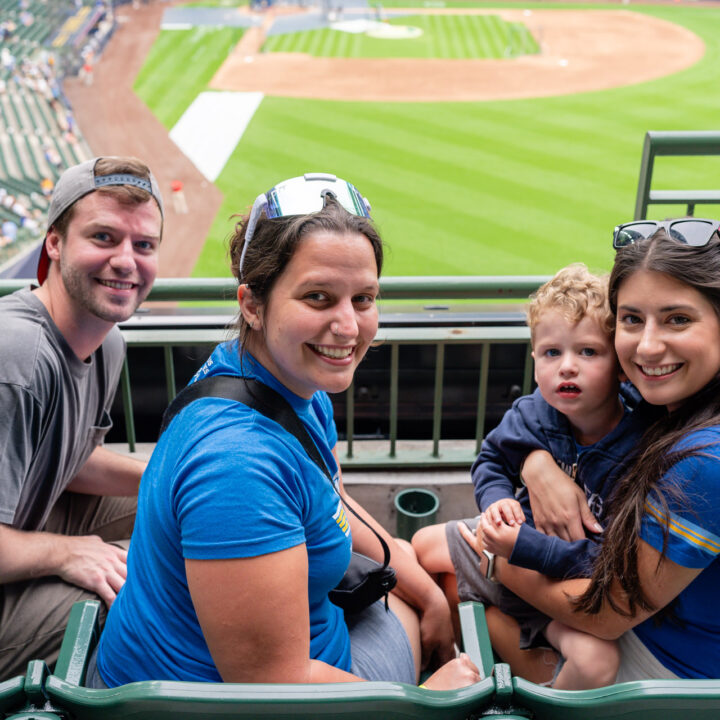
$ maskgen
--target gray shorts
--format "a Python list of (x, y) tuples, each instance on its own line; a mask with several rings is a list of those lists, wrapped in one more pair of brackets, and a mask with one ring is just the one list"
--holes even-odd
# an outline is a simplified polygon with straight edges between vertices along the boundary
[[(551, 619), (500, 584), (488, 580), (480, 571), (477, 554), (462, 537), (457, 527), (457, 521), (446, 522), (446, 537), (451, 558), (456, 574), (459, 600), (464, 601), (477, 601), (497, 607), (500, 611), (516, 620), (521, 628), (520, 648), (525, 649), (533, 647), (550, 647), (544, 635), (544, 631)], [(475, 529), (478, 521), (477, 517), (462, 520), (471, 530)]]
[[(410, 643), (403, 626), (391, 609), (386, 612), (384, 601), (380, 599), (361, 613), (345, 616), (350, 636), (352, 661), (351, 672), (365, 680), (402, 682), (415, 685), (416, 679), (414, 660)], [(96, 647), (88, 664), (86, 687), (103, 688), (107, 687), (97, 669), (96, 659), (97, 653)]]
[(416, 680), (415, 665), (411, 646), (403, 625), (391, 609), (386, 612), (384, 600), (379, 600), (362, 612), (357, 614), (345, 616), (350, 636), (352, 662), (351, 669), (352, 673), (367, 680), (390, 681), (402, 682), (415, 685)]
[(620, 665), (615, 682), (618, 683), (636, 680), (653, 679), (676, 679), (680, 677), (664, 666), (639, 639), (632, 630), (627, 630), (618, 641), (621, 657)]

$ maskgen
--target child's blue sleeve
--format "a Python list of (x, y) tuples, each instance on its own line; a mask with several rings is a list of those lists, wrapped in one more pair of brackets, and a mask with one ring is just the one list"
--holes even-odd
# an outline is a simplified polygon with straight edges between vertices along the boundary
[(537, 571), (547, 576), (561, 579), (579, 577), (589, 577), (592, 571), (592, 565), (600, 549), (599, 543), (587, 538), (574, 541), (567, 541), (555, 536), (549, 536), (525, 523), (520, 528), (509, 562), (514, 565)]
[(534, 411), (538, 398), (537, 390), (535, 394), (518, 399), (505, 414), (498, 426), (487, 435), (471, 471), (476, 501), (482, 512), (491, 504), (501, 499), (514, 498), (516, 489), (522, 486), (520, 479), (520, 471), (522, 464), (529, 453), (538, 449), (550, 450), (544, 431)]

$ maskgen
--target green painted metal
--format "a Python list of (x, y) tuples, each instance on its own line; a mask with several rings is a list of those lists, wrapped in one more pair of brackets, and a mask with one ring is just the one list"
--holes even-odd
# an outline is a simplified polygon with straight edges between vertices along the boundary
[(59, 654), (54, 671), (55, 675), (72, 684), (79, 685), (84, 681), (89, 657), (96, 646), (99, 636), (100, 601), (87, 600), (75, 603), (71, 609)]
[(720, 190), (674, 190), (652, 191), (651, 187), (655, 158), (661, 156), (708, 156), (720, 155), (720, 131), (648, 131), (645, 137), (642, 154), (635, 208), (634, 219), (638, 220), (647, 218), (647, 212), (649, 204), (686, 204), (687, 215), (693, 215), (696, 204), (720, 204)]
[(44, 708), (48, 699), (45, 693), (44, 688), (45, 681), (49, 673), (48, 667), (44, 661), (40, 660), (31, 660), (28, 664), (25, 677), (24, 688), (24, 692), (27, 704), (31, 708)]
[[(490, 350), (493, 344), (529, 344), (529, 331), (525, 326), (380, 327), (376, 336), (376, 343), (390, 345), (391, 351), (389, 438), (387, 448), (380, 452), (366, 452), (365, 443), (354, 438), (354, 387), (347, 390), (347, 444), (343, 464), (360, 469), (406, 466), (415, 468), (444, 467), (467, 467), (473, 460), (483, 438)], [(432, 430), (427, 449), (404, 451), (398, 448), (399, 366), (400, 347), (413, 345), (436, 346), (436, 359)], [(445, 345), (482, 345), (475, 433), (467, 449), (440, 449), (442, 437), (443, 382)], [(383, 299), (439, 299), (525, 298), (548, 278), (535, 276), (517, 277), (403, 277), (385, 278), (381, 283)], [(140, 325), (120, 328), (128, 347), (163, 347), (168, 401), (177, 394), (172, 348), (186, 345), (211, 347), (228, 339), (225, 327), (181, 327), (159, 329)], [(235, 299), (236, 285), (231, 279), (158, 279), (149, 298), (162, 301)], [(125, 360), (121, 376), (121, 389), (129, 451), (136, 451), (136, 438), (129, 364)], [(26, 280), (0, 280), (0, 296), (29, 284)], [(528, 348), (522, 389), (528, 393), (532, 380), (532, 362)]]
[(490, 352), (490, 343), (483, 343), (482, 349), (479, 378), (477, 409), (475, 439), (476, 437), (476, 453), (479, 453), (484, 435), (484, 429), (485, 413), (487, 402), (487, 388), (489, 368)]
[(445, 346), (444, 342), (438, 342), (436, 346), (436, 362), (434, 386), (433, 417), (432, 444), (432, 454), (433, 458), (440, 458), (439, 446), (441, 433), (443, 387), (444, 371)]
[(716, 720), (720, 715), (720, 680), (648, 680), (622, 683), (592, 690), (576, 691), (556, 690), (536, 685), (519, 677), (513, 677), (512, 706), (530, 709), (535, 720), (632, 720)]
[(392, 459), (396, 457), (398, 433), (399, 372), (399, 345), (393, 344), (391, 348), (391, 365), (390, 388), (390, 422), (389, 426), (390, 446), (389, 455)]
[(25, 677), (21, 676), (17, 676), (0, 682), (0, 712), (5, 713), (19, 708), (23, 705), (25, 700), (24, 689)]
[(462, 603), (459, 607), (463, 647), (481, 671), (481, 682), (455, 691), (431, 691), (400, 683), (382, 682), (315, 684), (251, 684), (145, 681), (103, 690), (83, 688), (85, 672), (99, 633), (99, 602), (89, 600), (75, 605), (72, 609), (55, 672), (50, 676), (44, 661), (30, 661), (26, 677), (0, 683), (0, 709), (16, 713), (14, 720), (61, 718), (76, 720), (118, 720), (131, 717), (137, 720), (158, 720), (226, 718), (266, 718), (270, 720), (315, 720), (322, 717), (344, 720), (365, 720), (374, 713), (379, 718), (414, 720), (463, 720), (489, 718), (496, 720), (658, 720), (714, 720), (720, 716), (720, 680), (653, 680), (629, 682), (586, 691), (564, 691), (543, 687), (512, 675), (509, 665), (494, 662), (483, 606), (477, 603)]
[(524, 373), (522, 390), (522, 394), (525, 395), (529, 394), (532, 386), (534, 371), (534, 362), (532, 356), (532, 349), (529, 338), (529, 330), (528, 333), (528, 340), (526, 348), (526, 352), (524, 366)]
[[(354, 386), (347, 391), (347, 451), (340, 459), (343, 464), (358, 469), (375, 469), (403, 466), (418, 468), (443, 467), (467, 467), (473, 461), (484, 431), (483, 421), (486, 398), (490, 347), (495, 343), (527, 345), (523, 384), (523, 393), (530, 392), (533, 367), (529, 344), (529, 330), (526, 326), (460, 327), (443, 327), (381, 327), (376, 336), (376, 342), (391, 346), (390, 409), (390, 430), (387, 450), (379, 454), (369, 454), (364, 450), (357, 451), (364, 443), (354, 438)], [(480, 386), (478, 392), (478, 417), (474, 439), (474, 446), (467, 449), (440, 449), (442, 421), (444, 358), (444, 347), (448, 344), (480, 344), (483, 348), (480, 369)], [(400, 347), (411, 345), (436, 345), (436, 360), (431, 447), (427, 450), (398, 451), (399, 355)], [(179, 328), (159, 329), (123, 328), (122, 333), (129, 347), (166, 347), (185, 345), (205, 345), (210, 347), (228, 338), (224, 328)], [(123, 383), (123, 401), (127, 417), (132, 414), (132, 397)], [(131, 417), (126, 424), (131, 452), (136, 447), (134, 424)], [(123, 372), (123, 382), (129, 381), (129, 371)]]
[(174, 364), (172, 346), (164, 346), (164, 359), (168, 404), (174, 399), (177, 393), (176, 390)]
[(458, 605), (458, 612), (464, 651), (479, 670), (482, 678), (487, 677), (492, 674), (495, 665), (494, 656), (486, 621), (484, 607), (481, 603), (473, 602), (463, 602)]
[[(82, 687), (87, 663), (96, 643), (98, 630), (97, 602), (85, 601), (73, 606), (66, 631), (56, 672), (47, 678), (47, 667), (36, 679), (42, 678), (41, 695), (47, 702), (43, 710), (76, 720), (112, 720), (131, 717), (137, 720), (193, 719), (223, 717), (246, 718), (266, 718), (274, 720), (314, 720), (320, 716), (342, 720), (364, 720), (373, 713), (382, 718), (404, 718), (408, 720), (465, 720), (471, 717), (481, 717), (492, 704), (496, 688), (491, 664), (486, 667), (483, 680), (469, 687), (453, 691), (434, 691), (394, 682), (339, 683), (306, 685), (300, 684), (246, 684), (152, 681), (140, 682), (105, 690), (95, 690)], [(480, 613), (463, 627), (463, 643), (472, 645), (471, 633), (478, 632), (483, 645), (489, 641), (481, 607)], [(33, 716), (27, 711), (16, 717), (26, 720)]]
[(353, 457), (354, 431), (354, 419), (355, 415), (354, 410), (354, 381), (346, 392), (346, 427), (347, 445), (346, 456), (350, 461)]
[(136, 447), (136, 439), (130, 377), (127, 355), (123, 363), (121, 374), (121, 390), (125, 420), (126, 432), (129, 452), (134, 452)]
[[(544, 282), (548, 280), (550, 276), (439, 276), (435, 277), (421, 276), (398, 276), (382, 278), (380, 282), (380, 296), (382, 300), (415, 299), (492, 299), (496, 300), (525, 299)], [(223, 301), (236, 304), (237, 282), (230, 278), (157, 278), (147, 301)], [(36, 279), (0, 279), (0, 297), (37, 281)]]

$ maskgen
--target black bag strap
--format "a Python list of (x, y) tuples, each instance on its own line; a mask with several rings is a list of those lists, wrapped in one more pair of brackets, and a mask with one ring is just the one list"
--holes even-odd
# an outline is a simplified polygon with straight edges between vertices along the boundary
[[(277, 423), (297, 439), (311, 460), (321, 469), (333, 488), (337, 492), (332, 482), (332, 476), (316, 445), (302, 422), (288, 401), (279, 393), (260, 381), (250, 378), (226, 375), (214, 375), (199, 380), (185, 387), (178, 393), (164, 413), (160, 429), (160, 436), (164, 432), (174, 417), (185, 407), (196, 400), (205, 397), (213, 397), (234, 400), (256, 410)], [(346, 507), (365, 525), (375, 534), (382, 546), (384, 555), (383, 570), (389, 565), (390, 552), (386, 542), (369, 523), (357, 513), (348, 501), (338, 492)]]

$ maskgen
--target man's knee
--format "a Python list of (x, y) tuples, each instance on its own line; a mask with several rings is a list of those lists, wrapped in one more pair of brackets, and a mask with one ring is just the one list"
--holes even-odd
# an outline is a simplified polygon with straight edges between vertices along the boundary
[[(24, 674), (29, 660), (42, 659), (52, 668), (58, 656), (71, 607), (75, 602), (91, 599), (99, 599), (95, 594), (51, 576), (31, 581), (4, 584), (0, 588), (0, 599), (2, 612), (0, 616), (0, 680)], [(105, 622), (106, 608), (101, 604), (101, 625)]]

